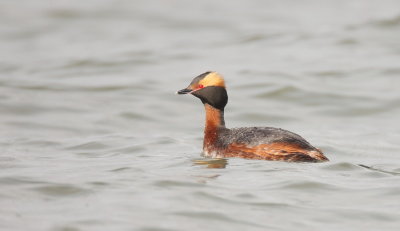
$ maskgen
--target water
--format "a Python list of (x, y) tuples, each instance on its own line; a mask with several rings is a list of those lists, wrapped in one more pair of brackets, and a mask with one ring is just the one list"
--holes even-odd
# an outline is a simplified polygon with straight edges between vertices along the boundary
[[(0, 1), (0, 230), (143, 230), (400, 230), (400, 206), (400, 90), (400, 3), (396, 1), (229, 1), (120, 1), (116, 0), (86, 1)], [(204, 114), (200, 101), (190, 96), (176, 96), (174, 92), (187, 86), (193, 77), (208, 70), (218, 71), (226, 77), (229, 99), (225, 114), (228, 127), (253, 126), (271, 126), (284, 128), (300, 134), (324, 152), (331, 162), (319, 164), (303, 164), (236, 159), (208, 160), (200, 157)]]

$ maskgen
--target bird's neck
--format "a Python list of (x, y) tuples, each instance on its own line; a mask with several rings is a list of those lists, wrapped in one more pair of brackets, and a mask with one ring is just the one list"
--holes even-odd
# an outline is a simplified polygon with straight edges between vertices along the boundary
[(207, 104), (203, 104), (205, 105), (206, 116), (206, 120), (205, 129), (214, 129), (220, 127), (225, 127), (224, 115), (224, 111), (219, 109), (217, 109)]
[(216, 143), (218, 138), (218, 129), (223, 128), (225, 128), (224, 115), (224, 111), (222, 110), (217, 109), (207, 104), (203, 104), (205, 105), (206, 117), (205, 127), (204, 134), (204, 138), (203, 149), (205, 149), (212, 146), (215, 146)]

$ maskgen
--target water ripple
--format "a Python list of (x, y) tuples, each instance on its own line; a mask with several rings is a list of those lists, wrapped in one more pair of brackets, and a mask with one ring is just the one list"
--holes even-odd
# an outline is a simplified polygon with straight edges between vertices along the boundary
[(186, 211), (182, 211), (180, 212), (175, 212), (176, 215), (183, 216), (188, 218), (204, 220), (210, 220), (221, 221), (231, 223), (249, 225), (255, 227), (265, 227), (262, 225), (242, 220), (243, 219), (233, 218), (229, 217), (221, 213), (215, 212), (200, 212)]
[(49, 185), (37, 187), (32, 188), (32, 190), (39, 192), (45, 195), (59, 197), (72, 196), (85, 195), (91, 193), (91, 190), (90, 190), (72, 185), (65, 184), (63, 185)]
[(158, 180), (153, 183), (153, 185), (159, 187), (164, 188), (168, 188), (185, 187), (191, 188), (195, 187), (197, 188), (200, 187), (204, 187), (206, 186), (202, 183), (195, 183), (186, 181), (184, 181), (166, 180)]
[(102, 150), (109, 147), (109, 146), (103, 143), (96, 141), (89, 141), (91, 142), (87, 142), (80, 144), (68, 147), (67, 149), (70, 150)]

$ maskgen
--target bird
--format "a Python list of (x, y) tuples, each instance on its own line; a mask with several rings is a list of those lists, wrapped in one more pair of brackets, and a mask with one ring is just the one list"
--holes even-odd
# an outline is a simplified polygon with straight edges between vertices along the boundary
[(203, 146), (203, 156), (210, 158), (227, 158), (236, 157), (248, 159), (295, 162), (319, 162), (330, 161), (320, 149), (316, 148), (298, 134), (280, 128), (268, 127), (252, 127), (234, 128), (230, 129), (225, 126), (224, 113), (224, 109), (228, 102), (228, 96), (224, 78), (218, 73), (213, 71), (209, 71), (195, 77), (187, 87), (175, 93), (182, 95), (185, 94), (190, 94), (200, 99), (204, 106), (206, 115), (205, 122)]

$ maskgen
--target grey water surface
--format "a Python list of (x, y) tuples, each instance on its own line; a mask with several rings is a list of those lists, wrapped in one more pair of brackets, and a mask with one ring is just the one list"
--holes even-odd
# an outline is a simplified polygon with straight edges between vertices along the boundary
[[(199, 1), (167, 0), (163, 1), (79, 0), (60, 1), (0, 0), (0, 230), (49, 230), (53, 231), (110, 230), (168, 231), (177, 230), (343, 230), (400, 230), (400, 0), (350, 0), (328, 1), (311, 0), (289, 1), (234, 0), (230, 1)], [(274, 162), (238, 159), (211, 160), (201, 157), (204, 110), (199, 100), (191, 96), (177, 96), (174, 92), (187, 86), (194, 76), (210, 70), (217, 71), (226, 77), (229, 99), (225, 114), (227, 127), (256, 126), (273, 126), (296, 132), (321, 149), (331, 161), (318, 164)]]

